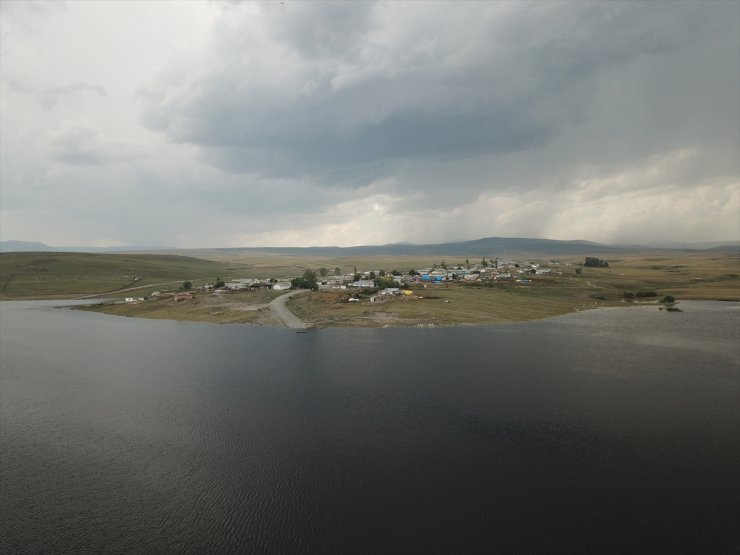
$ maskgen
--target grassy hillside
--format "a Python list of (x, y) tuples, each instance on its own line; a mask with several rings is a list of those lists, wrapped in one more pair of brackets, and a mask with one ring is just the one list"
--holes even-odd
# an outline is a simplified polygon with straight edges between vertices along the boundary
[(224, 277), (239, 275), (243, 269), (242, 265), (171, 255), (62, 253), (0, 253), (0, 299), (29, 298), (64, 298), (90, 294), (100, 294), (128, 288), (150, 286), (155, 287), (163, 283), (174, 283), (189, 280), (195, 283), (200, 280), (214, 280), (217, 276)]

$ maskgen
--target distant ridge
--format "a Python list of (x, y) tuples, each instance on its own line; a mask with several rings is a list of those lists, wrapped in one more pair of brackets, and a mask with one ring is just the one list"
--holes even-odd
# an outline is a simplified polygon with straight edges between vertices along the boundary
[(420, 244), (402, 243), (371, 246), (337, 247), (256, 247), (209, 249), (227, 252), (239, 252), (243, 253), (254, 252), (290, 255), (319, 256), (477, 256), (485, 257), (507, 255), (578, 255), (641, 252), (671, 252), (684, 251), (695, 252), (720, 250), (734, 252), (740, 250), (740, 242), (732, 242), (725, 244), (709, 243), (705, 245), (719, 245), (712, 248), (691, 249), (689, 244), (685, 249), (676, 249), (639, 245), (610, 245), (581, 240), (572, 240), (568, 241), (531, 238), (488, 237), (469, 241), (435, 244)]
[(170, 247), (152, 246), (137, 246), (133, 245), (102, 247), (64, 246), (52, 246), (39, 242), (33, 242), (12, 240), (0, 241), (0, 252), (67, 252), (90, 253), (140, 252), (156, 250), (157, 251), (174, 251), (179, 249)]
[(667, 253), (686, 252), (740, 252), (740, 241), (726, 241), (662, 245), (611, 245), (581, 240), (559, 240), (532, 238), (487, 237), (475, 240), (434, 244), (397, 243), (393, 244), (344, 247), (331, 246), (323, 247), (251, 247), (178, 249), (169, 247), (144, 246), (90, 247), (54, 247), (38, 242), (12, 241), (0, 241), (0, 252), (61, 252), (106, 253), (138, 252), (185, 253), (195, 251), (215, 251), (220, 252), (278, 254), (297, 256), (450, 256), (485, 257), (508, 255), (575, 255), (647, 252), (663, 252)]

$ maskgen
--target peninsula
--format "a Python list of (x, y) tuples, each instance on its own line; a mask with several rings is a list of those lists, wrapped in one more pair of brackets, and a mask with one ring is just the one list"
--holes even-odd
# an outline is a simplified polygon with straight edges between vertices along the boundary
[(153, 253), (115, 253), (17, 252), (0, 254), (0, 299), (86, 299), (92, 302), (81, 309), (133, 317), (263, 325), (281, 325), (293, 328), (340, 326), (365, 327), (410, 326), (430, 327), (490, 324), (537, 319), (593, 308), (661, 302), (664, 298), (740, 301), (740, 254), (733, 251), (701, 251), (623, 252), (604, 249), (590, 255), (517, 253), (483, 256), (411, 254), (314, 254), (220, 250), (187, 252), (193, 256)]

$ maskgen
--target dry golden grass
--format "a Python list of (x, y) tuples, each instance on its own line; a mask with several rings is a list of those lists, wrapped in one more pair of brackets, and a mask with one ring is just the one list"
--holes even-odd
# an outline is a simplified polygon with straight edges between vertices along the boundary
[(317, 292), (292, 298), (287, 305), (297, 315), (308, 323), (318, 326), (341, 326), (430, 325), (438, 326), (487, 324), (511, 321), (523, 321), (565, 314), (573, 311), (605, 305), (573, 289), (563, 288), (553, 284), (553, 286), (505, 286), (485, 287), (455, 286), (445, 287), (431, 286), (426, 289), (414, 289), (415, 295), (410, 297), (398, 296), (386, 301), (372, 303), (366, 300), (356, 303), (340, 302), (328, 303), (324, 300), (325, 292)]

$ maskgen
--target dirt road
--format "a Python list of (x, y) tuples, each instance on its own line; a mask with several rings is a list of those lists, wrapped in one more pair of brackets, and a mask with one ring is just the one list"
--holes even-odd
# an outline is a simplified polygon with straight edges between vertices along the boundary
[(273, 300), (267, 305), (276, 319), (277, 319), (285, 326), (292, 329), (306, 329), (308, 326), (287, 308), (285, 304), (289, 298), (295, 295), (307, 292), (309, 290), (295, 290), (280, 296)]

